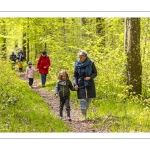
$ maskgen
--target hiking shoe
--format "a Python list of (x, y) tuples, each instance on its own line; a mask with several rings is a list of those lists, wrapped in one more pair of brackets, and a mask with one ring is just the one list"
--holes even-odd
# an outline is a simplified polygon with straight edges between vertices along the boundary
[(71, 118), (69, 117), (66, 118), (68, 119), (66, 120), (71, 121)]
[(62, 119), (61, 115), (60, 117), (59, 117), (61, 121)]
[(82, 121), (85, 121), (86, 119), (86, 110), (81, 110), (82, 114)]
[(42, 86), (43, 87), (45, 87), (44, 83)]

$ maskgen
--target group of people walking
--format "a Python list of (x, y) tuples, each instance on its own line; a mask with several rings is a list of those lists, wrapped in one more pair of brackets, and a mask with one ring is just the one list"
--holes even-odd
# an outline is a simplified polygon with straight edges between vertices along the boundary
[(39, 71), (39, 72), (41, 75), (42, 88), (43, 87), (45, 87), (46, 79), (50, 65), (51, 65), (49, 56), (47, 55), (46, 51), (43, 51), (40, 56), (38, 60), (38, 62), (36, 68), (36, 69), (32, 66), (32, 62), (28, 62), (28, 65), (26, 69), (26, 76), (29, 80), (29, 87), (32, 88), (34, 75), (34, 72)]
[(13, 51), (12, 54), (10, 56), (10, 58), (9, 58), (12, 62), (12, 69), (14, 69), (16, 63), (18, 60), (18, 69), (21, 73), (23, 70), (23, 63), (24, 55), (22, 50), (20, 50), (20, 53), (19, 51), (17, 56)]
[[(73, 85), (69, 78), (69, 76), (66, 70), (61, 70), (58, 75), (57, 82), (55, 88), (55, 94), (56, 98), (59, 97), (59, 115), (60, 119), (63, 119), (63, 111), (64, 105), (66, 108), (67, 116), (67, 120), (71, 122), (70, 107), (70, 90), (75, 91), (77, 92), (77, 96), (80, 101), (80, 107), (82, 115), (82, 120), (86, 120), (87, 113), (91, 100), (96, 97), (96, 91), (95, 86), (94, 79), (97, 75), (97, 70), (93, 61), (91, 61), (87, 54), (88, 53), (84, 50), (80, 50), (78, 53), (78, 60), (75, 61), (73, 76), (74, 78)], [(29, 87), (32, 88), (34, 75), (34, 72), (38, 70), (41, 75), (42, 88), (43, 87), (45, 87), (46, 81), (46, 79), (50, 65), (51, 65), (50, 58), (47, 54), (46, 51), (43, 51), (40, 56), (37, 63), (36, 69), (32, 66), (32, 62), (28, 62), (28, 66), (26, 69), (26, 76), (29, 80)]]

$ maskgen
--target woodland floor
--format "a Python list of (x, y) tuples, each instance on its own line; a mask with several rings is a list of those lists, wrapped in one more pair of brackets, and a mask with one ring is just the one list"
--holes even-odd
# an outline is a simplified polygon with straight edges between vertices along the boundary
[[(70, 99), (71, 115), (71, 117), (72, 121), (67, 121), (66, 111), (64, 107), (63, 116), (63, 120), (65, 123), (66, 124), (70, 124), (73, 130), (73, 132), (81, 133), (86, 132), (90, 133), (97, 132), (107, 132), (107, 130), (106, 128), (104, 129), (93, 128), (93, 125), (97, 124), (101, 121), (99, 120), (89, 120), (81, 121), (80, 116), (81, 118), (81, 114), (80, 109), (75, 107), (76, 105), (75, 101), (71, 101)], [(39, 84), (42, 82), (39, 80), (34, 80), (34, 82), (32, 90), (42, 97), (50, 107), (52, 112), (52, 113), (56, 114), (59, 118), (58, 110), (59, 102), (57, 97), (56, 99), (53, 93), (39, 86)], [(25, 74), (24, 72), (20, 74), (20, 78), (25, 81), (28, 81), (25, 78)]]

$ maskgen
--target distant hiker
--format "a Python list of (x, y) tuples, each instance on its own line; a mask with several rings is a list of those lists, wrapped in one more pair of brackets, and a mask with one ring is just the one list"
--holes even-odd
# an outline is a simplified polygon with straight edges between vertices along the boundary
[(16, 55), (13, 51), (12, 54), (10, 56), (10, 60), (16, 63), (17, 56)]
[(92, 98), (95, 98), (96, 96), (95, 84), (93, 79), (97, 76), (97, 71), (94, 62), (91, 61), (87, 55), (87, 52), (84, 50), (82, 50), (78, 52), (78, 54), (79, 60), (76, 61), (74, 69), (74, 80), (75, 88), (79, 89), (77, 91), (78, 100), (79, 98), (80, 100), (80, 107), (83, 119), (84, 120), (86, 120), (86, 116), (87, 110), (90, 104)]
[(19, 61), (23, 62), (24, 58), (24, 55), (22, 50), (20, 50), (20, 52), (18, 54), (18, 61)]
[(37, 67), (38, 70), (39, 68), (39, 72), (41, 75), (42, 87), (45, 87), (46, 80), (46, 76), (47, 76), (50, 65), (51, 65), (49, 56), (47, 55), (46, 51), (43, 51), (38, 60)]
[(75, 89), (72, 84), (70, 80), (69, 79), (68, 73), (64, 70), (62, 70), (58, 75), (58, 80), (56, 84), (55, 91), (55, 96), (58, 97), (59, 95), (59, 103), (60, 101), (59, 110), (59, 115), (61, 120), (63, 117), (63, 109), (64, 105), (65, 105), (67, 113), (67, 120), (70, 121), (71, 121), (70, 114), (70, 90), (75, 91)]
[(19, 60), (18, 59), (18, 64), (19, 72), (22, 72), (23, 70), (23, 65), (21, 61)]
[(11, 53), (9, 60), (10, 58), (11, 64), (11, 68), (14, 69), (15, 69), (15, 66), (17, 57), (15, 53), (13, 51), (12, 54)]
[(23, 52), (21, 49), (19, 53), (18, 54), (18, 58), (17, 56), (18, 62), (19, 71), (22, 72), (23, 70), (23, 61), (24, 57)]
[(28, 62), (28, 65), (26, 69), (26, 78), (28, 78), (29, 82), (29, 88), (32, 88), (33, 83), (34, 79), (34, 72), (39, 71), (32, 66), (32, 62)]

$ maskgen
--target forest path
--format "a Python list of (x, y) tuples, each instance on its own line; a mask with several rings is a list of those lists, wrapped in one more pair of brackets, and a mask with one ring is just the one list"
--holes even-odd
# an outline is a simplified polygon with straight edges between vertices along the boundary
[[(63, 120), (66, 124), (70, 124), (72, 126), (73, 132), (79, 132), (77, 133), (86, 132), (105, 132), (99, 129), (94, 129), (92, 128), (93, 126), (97, 121), (97, 123), (100, 121), (90, 120), (82, 121), (80, 120), (80, 116), (81, 114), (80, 109), (75, 107), (78, 104), (74, 101), (72, 101), (70, 100), (71, 113), (71, 117), (72, 121), (69, 121), (67, 120), (66, 111), (64, 107), (63, 116)], [(58, 98), (55, 97), (53, 93), (52, 95), (51, 92), (41, 87), (39, 87), (39, 84), (42, 82), (39, 80), (34, 80), (34, 82), (32, 90), (42, 97), (50, 107), (52, 112), (53, 113), (57, 115), (59, 118), (59, 103)], [(25, 74), (24, 72), (20, 74), (20, 78), (25, 81), (27, 81), (26, 77), (25, 79)]]

